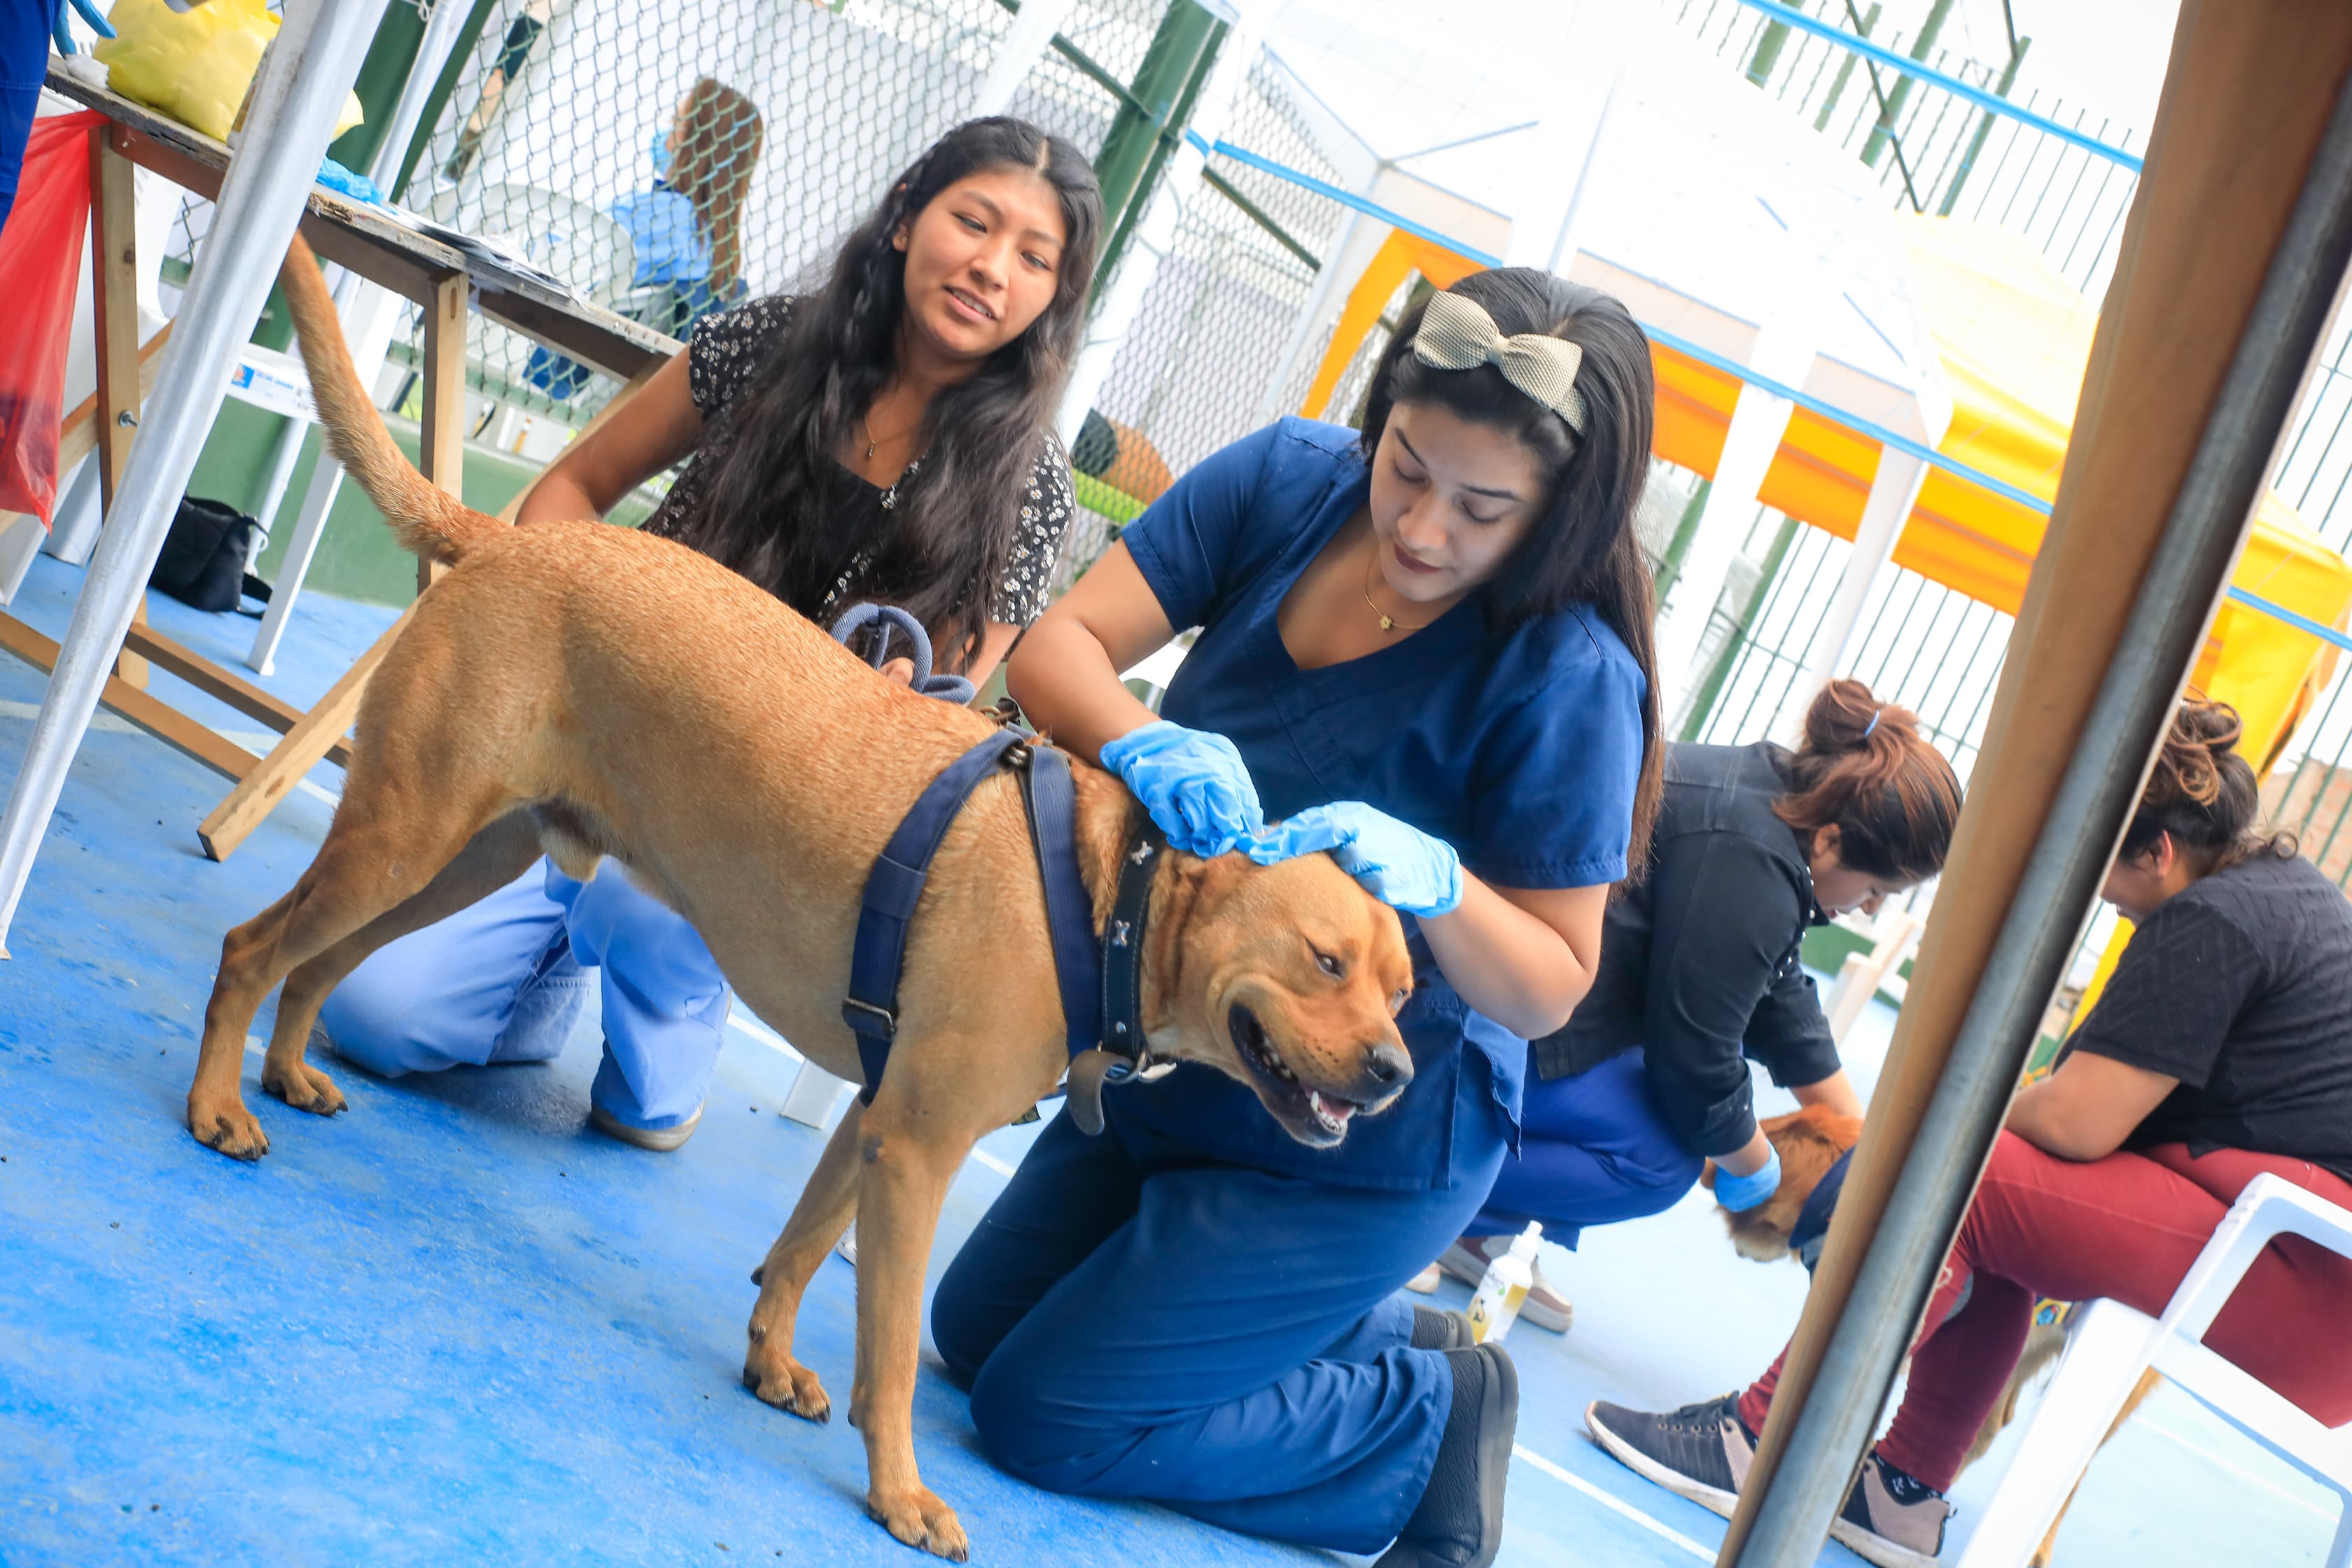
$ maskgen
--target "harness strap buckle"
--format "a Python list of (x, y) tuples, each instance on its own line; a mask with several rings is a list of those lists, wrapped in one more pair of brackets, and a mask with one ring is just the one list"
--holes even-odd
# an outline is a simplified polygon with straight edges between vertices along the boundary
[(845, 1024), (856, 1033), (888, 1041), (894, 1038), (897, 1026), (895, 1013), (888, 1008), (866, 1002), (853, 996), (845, 1000), (840, 1012)]

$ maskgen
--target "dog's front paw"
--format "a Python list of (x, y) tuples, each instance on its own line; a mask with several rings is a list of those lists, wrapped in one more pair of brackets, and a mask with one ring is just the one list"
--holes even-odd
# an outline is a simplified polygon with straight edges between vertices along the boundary
[(953, 1510), (927, 1489), (918, 1486), (900, 1492), (869, 1491), (866, 1506), (869, 1516), (885, 1526), (899, 1542), (960, 1563), (969, 1560), (969, 1540)]
[(349, 1109), (345, 1099), (327, 1074), (299, 1059), (284, 1068), (266, 1061), (261, 1079), (263, 1088), (293, 1108), (330, 1117)]
[(776, 1353), (755, 1339), (749, 1351), (741, 1377), (745, 1386), (768, 1405), (819, 1424), (829, 1422), (832, 1405), (816, 1373), (786, 1355)]
[(188, 1103), (188, 1123), (193, 1136), (202, 1144), (235, 1159), (257, 1163), (268, 1150), (268, 1142), (257, 1121), (236, 1094), (217, 1102), (192, 1094)]

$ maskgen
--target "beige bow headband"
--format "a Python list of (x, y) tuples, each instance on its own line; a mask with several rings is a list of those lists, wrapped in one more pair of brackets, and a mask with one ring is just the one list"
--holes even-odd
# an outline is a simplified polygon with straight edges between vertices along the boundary
[(1560, 416), (1579, 437), (1586, 430), (1585, 405), (1574, 386), (1583, 353), (1580, 345), (1543, 333), (1522, 333), (1505, 338), (1487, 311), (1475, 300), (1459, 294), (1438, 292), (1432, 297), (1412, 346), (1417, 360), (1435, 368), (1462, 372), (1492, 363), (1520, 391)]

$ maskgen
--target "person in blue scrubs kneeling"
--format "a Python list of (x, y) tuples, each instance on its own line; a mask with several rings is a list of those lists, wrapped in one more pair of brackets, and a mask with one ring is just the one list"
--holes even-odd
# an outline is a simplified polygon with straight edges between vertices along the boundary
[[(1289, 1140), (1242, 1083), (1194, 1066), (1105, 1095), (1108, 1131), (1092, 1140), (1056, 1116), (947, 1272), (933, 1300), (933, 1335), (992, 1457), (1006, 1470), (1057, 1492), (1154, 1500), (1228, 1528), (1412, 1564), (1486, 1564), (1498, 1550), (1517, 1379), (1501, 1346), (1472, 1347), (1465, 1321), (1394, 1295), (1475, 1214), (1515, 1141), (1527, 1038), (1559, 1027), (1591, 983), (1608, 895), (1644, 844), (1661, 788), (1648, 573), (1632, 526), (1648, 461), (1654, 394), (1647, 341), (1616, 300), (1538, 271), (1475, 273), (1409, 313), (1377, 364), (1363, 431), (1290, 418), (1214, 454), (1183, 477), (1032, 630), (1009, 664), (1011, 689), (1041, 731), (1119, 773), (1180, 848), (1271, 859), (1324, 849), (1406, 918), (1416, 985), (1397, 1019), (1416, 1072), (1396, 1106), (1374, 1117), (1335, 1116), (1345, 1141), (1320, 1151)], [(1117, 673), (1192, 626), (1202, 628), (1155, 715), (1127, 692)]]
[[(927, 627), (942, 667), (983, 681), (1042, 605), (1073, 508), (1071, 478), (1050, 422), (1079, 341), (1102, 217), (1098, 184), (1083, 153), (1023, 121), (990, 117), (955, 128), (919, 159), (845, 242), (822, 293), (760, 299), (696, 321), (688, 348), (543, 474), (520, 510), (520, 523), (600, 516), (639, 484), (691, 456), (646, 530), (703, 552), (824, 626), (862, 599), (900, 604)], [(584, 884), (546, 862), (460, 913), (383, 946), (349, 975), (320, 1009), (320, 1033), (343, 1058), (385, 1076), (557, 1057), (593, 984), (601, 983), (605, 1052), (590, 1093), (595, 1127), (643, 1149), (674, 1150), (692, 1134), (714, 1071), (731, 991), (690, 922), (643, 891), (609, 860)], [(679, 766), (725, 766), (723, 759), (679, 758)]]

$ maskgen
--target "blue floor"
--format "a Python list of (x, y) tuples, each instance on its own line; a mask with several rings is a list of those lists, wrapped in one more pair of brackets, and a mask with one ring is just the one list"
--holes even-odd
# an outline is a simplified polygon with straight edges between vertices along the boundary
[[(220, 933), (282, 892), (307, 862), (329, 819), (324, 794), (294, 795), (225, 866), (203, 859), (193, 832), (223, 783), (143, 736), (108, 723), (85, 742), (0, 971), (0, 1563), (727, 1562), (916, 1563), (862, 1515), (863, 1451), (845, 1423), (817, 1428), (762, 1406), (737, 1383), (756, 1263), (817, 1155), (821, 1135), (777, 1115), (793, 1064), (748, 1031), (732, 1037), (700, 1132), (673, 1156), (626, 1151), (585, 1128), (594, 1019), (561, 1062), (384, 1083), (330, 1062), (353, 1109), (326, 1123), (260, 1094), (255, 1044), (246, 1092), (273, 1141), (262, 1164), (238, 1166), (194, 1145), (181, 1119)], [(1701, 1196), (1652, 1222), (1591, 1233), (1576, 1257), (1550, 1250), (1546, 1268), (1578, 1305), (1572, 1333), (1515, 1332), (1524, 1397), (1505, 1564), (1689, 1564), (1711, 1560), (1722, 1522), (1619, 1468), (1581, 1435), (1581, 1410), (1596, 1396), (1657, 1408), (1723, 1392), (1756, 1373), (1787, 1335), (1803, 1299), (1802, 1271), (1737, 1259)], [(2332, 1529), (2332, 1500), (2167, 1390), (2095, 1465), (2060, 1548), (2061, 1564), (2317, 1563)], [(1209, 1565), (1349, 1561), (1223, 1534), (1159, 1509), (1059, 1500), (998, 1477), (977, 1451), (958, 1394), (929, 1366), (915, 1407), (925, 1479), (961, 1510), (980, 1563)], [(390, 619), (391, 612), (306, 596), (268, 687), (308, 703)], [(829, 1260), (802, 1314), (800, 1352), (845, 1400), (851, 1356), (852, 1274)], [(970, 1230), (1027, 1140), (1012, 1129), (991, 1139), (952, 1190), (935, 1268)], [(0, 658), (0, 782), (13, 777), (42, 686), (29, 668)], [(166, 633), (234, 663), (254, 626), (154, 601)], [(43, 557), (12, 610), (57, 636), (81, 574)], [(2004, 1459), (2000, 1450), (1960, 1482), (1959, 1542)], [(162, 676), (155, 689), (235, 732), (255, 729)], [(1853, 1054), (1870, 1077), (1892, 1019), (1879, 1009)]]

